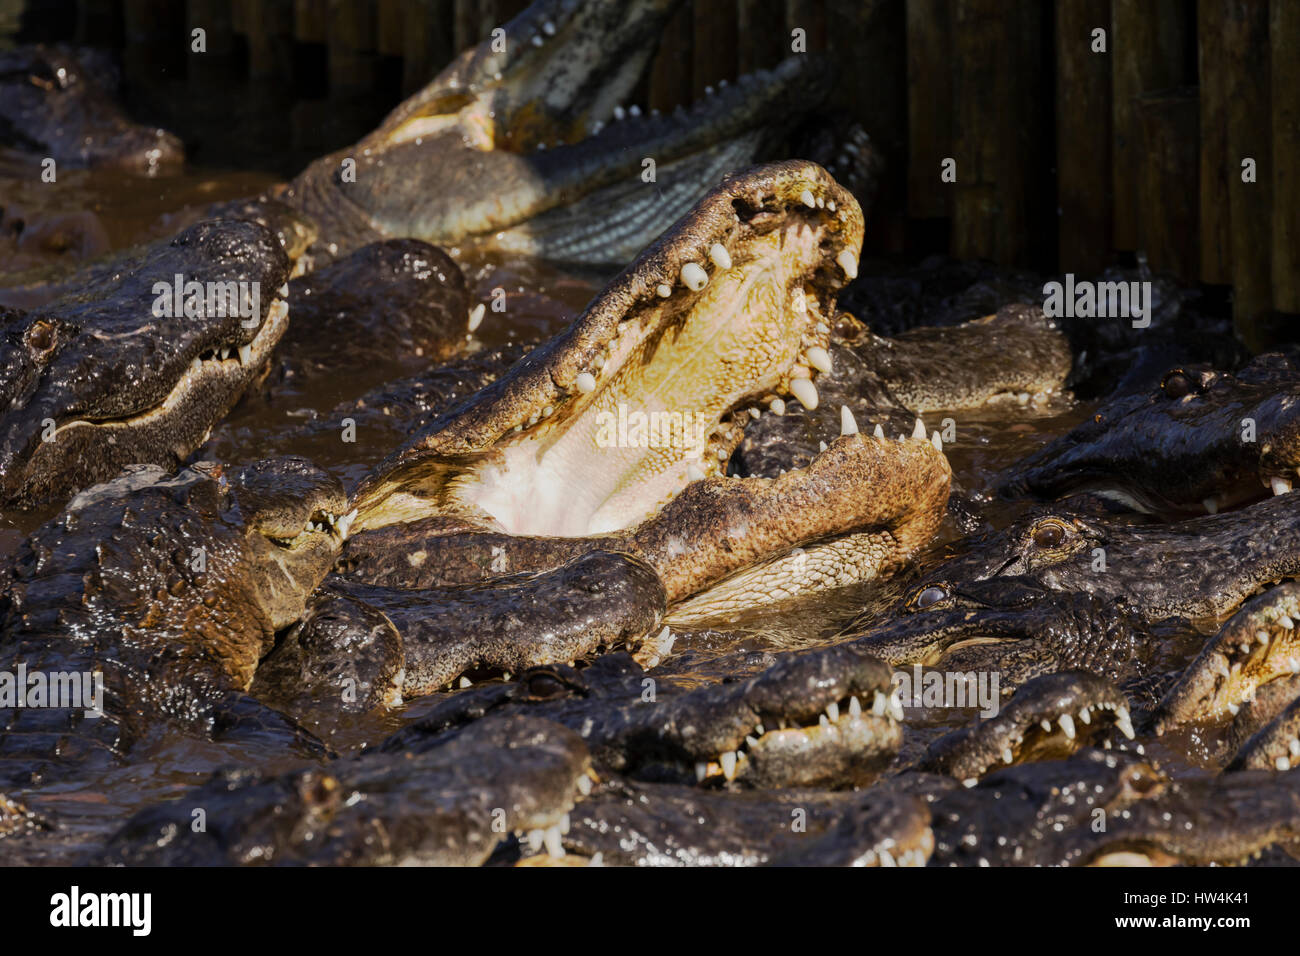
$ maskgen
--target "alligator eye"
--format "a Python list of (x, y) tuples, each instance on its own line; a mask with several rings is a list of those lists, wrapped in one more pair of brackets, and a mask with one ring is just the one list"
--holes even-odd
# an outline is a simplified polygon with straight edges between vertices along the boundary
[(947, 588), (940, 585), (932, 585), (923, 589), (912, 601), (912, 606), (916, 609), (924, 609), (935, 605), (949, 598), (950, 594)]
[(47, 322), (38, 321), (29, 328), (25, 337), (27, 345), (36, 352), (44, 352), (50, 349), (54, 343), (54, 330)]
[(526, 686), (528, 694), (535, 699), (549, 699), (562, 696), (568, 692), (568, 687), (563, 681), (553, 674), (546, 672), (538, 672), (528, 676), (526, 680)]
[(1181, 399), (1195, 390), (1195, 386), (1190, 378), (1180, 370), (1175, 370), (1168, 373), (1162, 382), (1161, 388), (1170, 399)]
[(1042, 550), (1053, 550), (1061, 547), (1066, 541), (1068, 534), (1068, 529), (1065, 524), (1055, 519), (1050, 519), (1041, 523), (1033, 530), (1032, 539), (1034, 546)]

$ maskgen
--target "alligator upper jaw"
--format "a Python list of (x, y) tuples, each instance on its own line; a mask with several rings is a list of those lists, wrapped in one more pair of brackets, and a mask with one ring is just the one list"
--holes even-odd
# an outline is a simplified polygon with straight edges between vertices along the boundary
[(815, 164), (795, 161), (756, 168), (725, 180), (599, 295), (565, 333), (535, 351), (452, 415), (445, 416), (388, 459), (357, 493), (360, 530), (450, 511), (470, 515), (511, 534), (577, 536), (628, 529), (651, 515), (693, 481), (722, 470), (721, 463), (738, 443), (746, 416), (731, 413), (790, 392), (815, 404), (814, 370), (824, 359), (829, 330), (822, 317), (837, 289), (855, 273), (862, 234), (862, 215), (854, 199)]

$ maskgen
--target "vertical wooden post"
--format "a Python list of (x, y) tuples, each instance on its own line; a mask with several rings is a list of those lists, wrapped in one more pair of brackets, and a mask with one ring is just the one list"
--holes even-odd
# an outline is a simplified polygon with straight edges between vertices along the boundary
[(667, 112), (679, 105), (688, 104), (692, 101), (692, 71), (694, 43), (694, 23), (693, 4), (688, 0), (669, 20), (665, 26), (663, 37), (650, 70), (648, 106)]
[(988, 258), (1002, 264), (1023, 264), (1032, 250), (1040, 260), (1052, 238), (1034, 227), (1044, 210), (1032, 207), (1034, 192), (1047, 168), (1042, 146), (1052, 135), (1041, 94), (1043, 82), (1042, 7), (1030, 1), (1009, 6), (998, 0), (954, 0), (952, 35), (956, 175), (952, 245), (954, 255), (963, 258)]
[(1140, 132), (1133, 102), (1138, 95), (1178, 86), (1191, 78), (1183, 75), (1188, 26), (1181, 0), (1113, 0), (1111, 42), (1113, 62), (1113, 134), (1114, 244), (1117, 249), (1135, 250), (1140, 236), (1137, 215), (1137, 185), (1141, 167)]
[(743, 73), (769, 68), (789, 55), (788, 33), (783, 30), (784, 9), (782, 0), (737, 0), (736, 20), (738, 72)]
[(940, 181), (940, 165), (943, 159), (952, 155), (952, 84), (949, 0), (907, 0), (906, 12), (908, 123), (908, 215), (915, 218), (942, 218), (951, 214), (951, 188)]
[(1274, 309), (1290, 313), (1300, 313), (1300, 4), (1276, 0), (1271, 5), (1270, 31), (1271, 43), (1272, 177), (1272, 284)]
[(1231, 256), (1229, 207), (1230, 179), (1234, 172), (1229, 162), (1227, 134), (1229, 104), (1227, 96), (1228, 81), (1224, 47), (1223, 0), (1198, 0), (1197, 12), (1199, 116), (1200, 139), (1199, 202), (1200, 279), (1206, 283), (1225, 284), (1231, 282)]
[(1194, 281), (1198, 271), (1199, 245), (1197, 238), (1197, 195), (1189, 186), (1197, 181), (1199, 105), (1195, 87), (1142, 95), (1134, 103), (1140, 132), (1141, 160), (1138, 196), (1140, 247), (1146, 251), (1149, 268), (1156, 272), (1168, 272), (1185, 281)]
[(328, 26), (329, 73), (331, 90), (359, 90), (372, 88), (375, 80), (375, 8), (369, 0), (330, 0)]
[[(1239, 335), (1253, 350), (1263, 346), (1262, 319), (1271, 305), (1272, 183), (1272, 147), (1269, 126), (1271, 119), (1269, 75), (1269, 22), (1267, 6), (1248, 0), (1225, 0), (1224, 45), (1228, 79), (1228, 161), (1234, 321)], [(1243, 160), (1250, 159), (1255, 161), (1256, 182), (1242, 182)]]
[(692, 63), (692, 94), (697, 99), (703, 97), (706, 87), (717, 87), (720, 80), (735, 80), (737, 68), (736, 5), (728, 0), (708, 0), (693, 6), (694, 45)]
[[(1111, 97), (1112, 51), (1109, 37), (1111, 18), (1110, 0), (1063, 0), (1056, 7), (1055, 47), (1057, 68), (1056, 129), (1058, 232), (1058, 262), (1060, 271), (1084, 275), (1101, 271), (1110, 261), (1113, 204), (1110, 156), (1104, 145), (1111, 143)], [(1094, 29), (1107, 30), (1105, 52), (1095, 50)]]
[(457, 54), (453, 44), (453, 0), (414, 0), (407, 4), (404, 12), (403, 47), (403, 94), (408, 95), (425, 86)]
[(251, 77), (258, 78), (273, 76), (284, 78), (291, 74), (289, 47), (294, 27), (294, 13), (292, 0), (247, 0), (246, 21), (246, 33), (249, 57), (249, 73)]

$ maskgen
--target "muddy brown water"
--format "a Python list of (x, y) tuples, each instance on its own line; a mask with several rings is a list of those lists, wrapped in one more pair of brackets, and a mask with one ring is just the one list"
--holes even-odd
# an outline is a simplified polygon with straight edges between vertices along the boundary
[[(220, 765), (253, 765), (273, 772), (302, 764), (302, 758), (206, 742), (162, 731), (142, 744), (128, 766), (33, 791), (27, 799), (34, 810), (53, 814), (63, 825), (59, 836), (22, 863), (68, 860), (97, 842), (130, 812), (159, 800), (177, 797)], [(264, 173), (188, 171), (167, 179), (146, 179), (107, 173), (68, 173), (56, 191), (0, 174), (0, 207), (34, 218), (94, 212), (112, 249), (167, 234), (186, 209), (258, 192), (276, 179)], [(312, 420), (327, 421), (334, 406), (363, 392), (344, 374), (325, 379), (313, 378), (296, 390), (279, 392), (272, 403), (254, 395), (240, 404), (193, 456), (238, 464), (278, 454), (303, 454), (338, 475), (350, 488), (401, 439), (395, 432), (359, 429), (354, 443), (324, 429), (311, 438), (286, 437), (287, 426)], [(497, 288), (506, 291), (506, 311), (489, 313), (468, 348), (498, 345), (519, 338), (535, 339), (561, 330), (611, 276), (552, 269), (527, 260), (492, 259), (474, 260), (458, 257), (478, 301), (488, 302)], [(1072, 427), (1090, 413), (1093, 406), (1060, 400), (1043, 408), (1013, 406), (926, 416), (932, 428), (953, 417), (957, 437), (945, 446), (959, 487), (979, 491), (997, 470)], [(676, 650), (706, 658), (733, 650), (804, 646), (827, 639), (863, 608), (882, 609), (898, 597), (898, 584), (868, 586), (748, 616), (718, 630), (680, 634)], [(417, 700), (387, 716), (348, 717), (317, 731), (340, 753), (355, 752), (425, 712), (437, 697)], [(1192, 735), (1170, 735), (1152, 754), (1183, 773), (1204, 765), (1205, 745)], [(938, 734), (973, 718), (970, 711), (911, 720), (905, 754), (914, 755)], [(0, 516), (0, 555), (12, 552), (28, 532), (58, 511), (54, 508)], [(0, 246), (0, 272), (63, 265), (76, 253), (25, 252)], [(993, 501), (983, 514), (999, 527), (1016, 516), (1024, 506)], [(959, 536), (949, 520), (936, 543)], [(408, 374), (394, 362), (392, 376)]]

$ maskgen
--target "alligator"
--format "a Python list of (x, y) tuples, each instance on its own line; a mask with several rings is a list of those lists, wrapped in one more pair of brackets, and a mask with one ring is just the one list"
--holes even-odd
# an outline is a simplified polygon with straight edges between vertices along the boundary
[(682, 0), (538, 0), (476, 47), (461, 54), (428, 85), (395, 108), (379, 126), (359, 142), (310, 164), (293, 182), (269, 194), (309, 215), (321, 228), (313, 254), (323, 261), (381, 238), (415, 238), (457, 248), (535, 255), (555, 260), (622, 265), (689, 209), (722, 174), (772, 156), (799, 118), (816, 107), (829, 90), (829, 76), (819, 61), (800, 55), (721, 87), (690, 109), (664, 116), (618, 105), (633, 92), (655, 49), (655, 40)]
[(842, 410), (840, 434), (808, 467), (773, 479), (725, 477), (725, 460), (741, 439), (754, 403), (786, 393), (810, 408), (818, 404), (814, 351), (824, 350), (830, 332), (821, 317), (832, 308), (835, 292), (855, 271), (863, 221), (856, 201), (815, 164), (792, 160), (729, 176), (602, 292), (565, 332), (533, 350), (488, 387), (448, 409), (381, 463), (356, 492), (357, 531), (339, 567), (352, 582), (405, 590), (474, 584), (507, 574), (548, 570), (592, 550), (628, 551), (653, 567), (663, 584), (671, 615), (694, 620), (895, 572), (931, 536), (941, 516), (950, 474), (939, 441), (919, 430), (901, 442), (864, 436), (847, 410)]
[[(455, 733), (425, 739), (400, 753), (367, 753), (320, 768), (301, 769), (274, 776), (247, 770), (220, 771), (206, 783), (177, 799), (138, 811), (87, 863), (122, 865), (480, 865), (505, 841), (519, 841), (560, 853), (559, 840), (575, 802), (592, 787), (587, 749), (574, 731), (525, 714), (510, 714), (478, 722)], [(196, 832), (191, 825), (194, 806), (206, 810), (207, 828)]]
[(890, 763), (899, 746), (901, 709), (890, 698), (890, 670), (877, 660), (849, 646), (783, 653), (751, 678), (707, 683), (643, 667), (625, 653), (607, 654), (581, 670), (562, 664), (529, 669), (512, 684), (498, 683), (471, 688), (438, 703), (384, 744), (381, 749), (401, 749), (411, 737), (442, 733), (492, 714), (517, 711), (547, 718), (582, 733), (599, 768), (647, 781), (713, 785), (728, 783), (751, 788), (798, 787), (845, 787), (868, 784)]
[(1290, 493), (1300, 468), (1300, 370), (1282, 354), (1261, 355), (1234, 373), (1197, 365), (1170, 369), (1155, 390), (1123, 395), (1101, 405), (1090, 419), (1015, 464), (999, 478), (999, 490), (1006, 496), (1030, 495), (1048, 500), (1086, 492), (1118, 500), (1135, 510), (1176, 517), (1192, 512), (1211, 514), (1268, 496)]
[(0, 419), (0, 506), (21, 507), (49, 505), (94, 482), (108, 480), (127, 465), (144, 463), (173, 468), (203, 442), (211, 428), (236, 402), (250, 382), (263, 374), (287, 323), (286, 283), (305, 242), (284, 250), (274, 235), (261, 225), (241, 220), (212, 220), (192, 226), (175, 237), (80, 272), (74, 291), (29, 312), (0, 308), (5, 333), (0, 343), (0, 397), (5, 407)]
[(58, 168), (112, 168), (153, 176), (174, 170), (184, 162), (184, 147), (174, 134), (132, 122), (112, 98), (117, 72), (98, 52), (53, 46), (35, 45), (0, 51), (0, 147), (31, 158), (33, 163), (53, 158)]
[(817, 408), (811, 409), (776, 398), (769, 409), (746, 433), (731, 466), (738, 474), (772, 476), (785, 469), (802, 466), (814, 456), (828, 429), (837, 425), (841, 407), (847, 407), (862, 427), (891, 435), (910, 432), (920, 415), (938, 411), (1041, 407), (1062, 394), (1072, 361), (1067, 339), (1039, 307), (1016, 304), (1003, 307), (997, 313), (954, 326), (917, 327), (889, 339), (875, 334), (851, 314), (841, 311), (831, 323), (833, 342), (826, 350), (814, 354), (819, 370)]
[(132, 748), (154, 731), (230, 738), (271, 733), (315, 754), (325, 750), (285, 718), (247, 695), (259, 658), (272, 647), (275, 634), (301, 617), (306, 600), (336, 558), (349, 520), (346, 497), (339, 482), (302, 459), (260, 461), (228, 476), (220, 465), (202, 462), (171, 477), (155, 466), (137, 466), (110, 483), (93, 486), (74, 498), (62, 515), (36, 530), (0, 568), (0, 779), (7, 785), (28, 786), (129, 758)]

